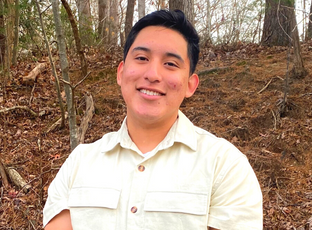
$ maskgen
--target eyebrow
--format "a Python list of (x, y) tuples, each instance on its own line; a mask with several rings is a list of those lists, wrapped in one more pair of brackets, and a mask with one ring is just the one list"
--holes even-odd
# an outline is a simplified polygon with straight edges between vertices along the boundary
[[(179, 55), (175, 53), (170, 52), (166, 52), (165, 55), (165, 56), (169, 57), (173, 57), (176, 58), (184, 63), (184, 62), (183, 58)], [(142, 51), (149, 52), (150, 54), (151, 50), (150, 49), (146, 47), (139, 46), (134, 48), (133, 48), (132, 52), (131, 50), (132, 53), (136, 51)]]

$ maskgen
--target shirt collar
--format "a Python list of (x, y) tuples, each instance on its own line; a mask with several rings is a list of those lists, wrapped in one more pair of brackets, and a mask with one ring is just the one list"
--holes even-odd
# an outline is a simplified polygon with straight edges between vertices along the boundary
[[(190, 148), (195, 152), (197, 148), (197, 139), (195, 131), (194, 126), (190, 120), (179, 110), (177, 119), (162, 142), (157, 146), (155, 150), (159, 151), (170, 147), (176, 142), (182, 143)], [(126, 117), (123, 122), (118, 132), (114, 132), (107, 134), (106, 138), (103, 137), (104, 142), (102, 144), (102, 152), (106, 152), (112, 150), (119, 143), (121, 147), (135, 150), (135, 151), (139, 150), (137, 148), (131, 139), (128, 133), (126, 121), (127, 117)]]

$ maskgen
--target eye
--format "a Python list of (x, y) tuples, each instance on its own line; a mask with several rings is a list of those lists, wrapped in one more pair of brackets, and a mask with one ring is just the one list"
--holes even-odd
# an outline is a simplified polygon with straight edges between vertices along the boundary
[(148, 59), (146, 57), (142, 56), (139, 56), (135, 58), (136, 60), (143, 61), (147, 61)]
[(178, 67), (178, 65), (173, 62), (167, 62), (164, 64), (170, 67)]

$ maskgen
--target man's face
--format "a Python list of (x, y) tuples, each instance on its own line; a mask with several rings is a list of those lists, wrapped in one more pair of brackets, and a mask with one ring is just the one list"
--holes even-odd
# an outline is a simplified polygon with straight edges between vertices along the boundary
[(118, 68), (117, 81), (121, 88), (122, 94), (127, 106), (127, 112), (128, 120), (133, 119), (136, 121), (148, 122), (152, 123), (156, 121), (166, 122), (171, 121), (176, 119), (179, 107), (185, 97), (190, 97), (196, 90), (198, 83), (198, 76), (194, 74), (189, 77), (190, 69), (190, 61), (187, 54), (187, 43), (183, 36), (176, 31), (160, 26), (150, 26), (141, 30), (129, 50), (125, 62), (121, 62)]

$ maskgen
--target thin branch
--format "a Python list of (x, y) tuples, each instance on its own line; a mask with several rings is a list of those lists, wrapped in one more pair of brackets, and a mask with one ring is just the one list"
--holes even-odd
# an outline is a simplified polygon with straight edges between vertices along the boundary
[(38, 116), (39, 115), (32, 110), (26, 106), (13, 106), (15, 107), (7, 108), (0, 110), (0, 113), (4, 113), (8, 112), (12, 110), (15, 110), (20, 109), (25, 110), (29, 112), (34, 116)]

